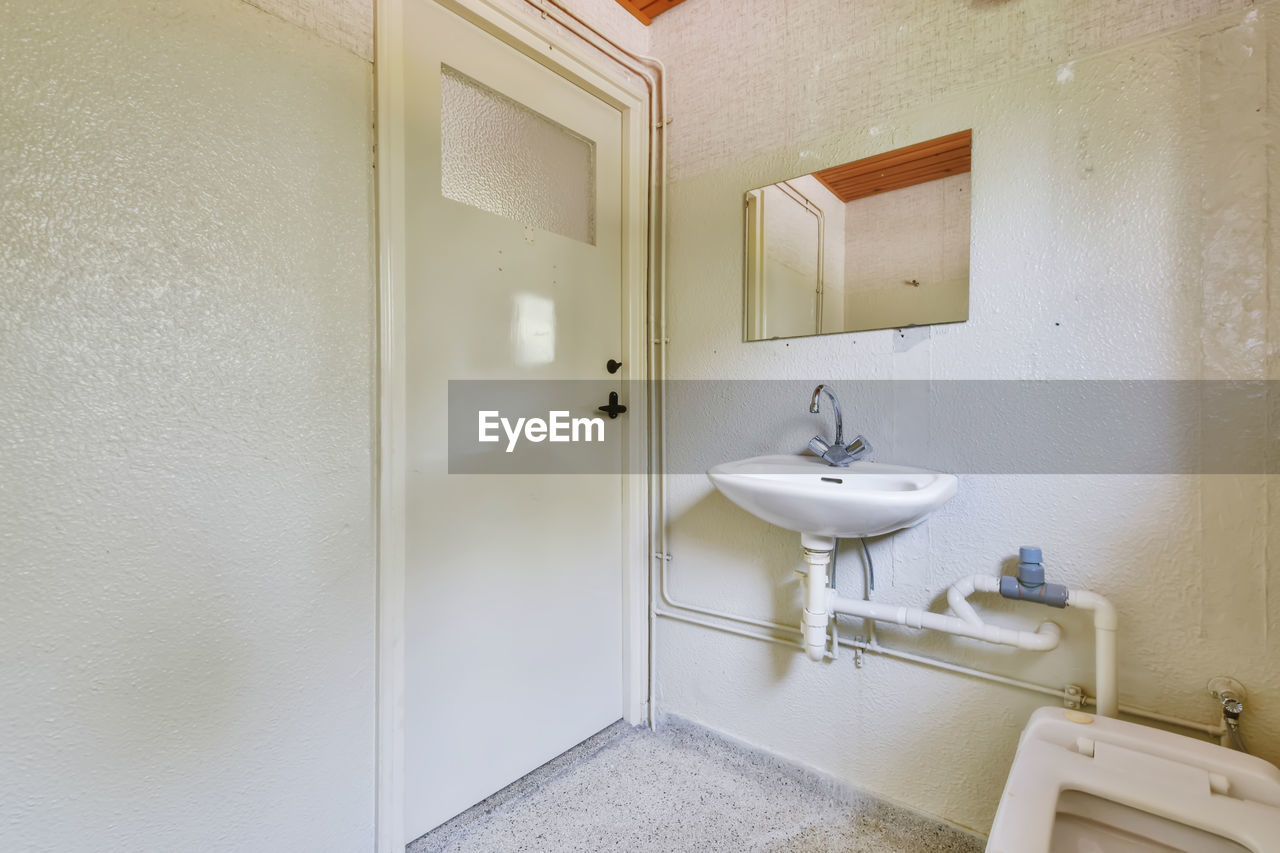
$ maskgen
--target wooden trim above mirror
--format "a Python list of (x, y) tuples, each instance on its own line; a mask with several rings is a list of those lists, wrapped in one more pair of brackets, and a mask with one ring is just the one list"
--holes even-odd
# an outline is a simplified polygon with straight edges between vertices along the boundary
[(960, 132), (814, 173), (815, 177), (844, 203), (869, 196), (968, 172), (971, 168), (972, 130)]
[(647, 26), (651, 24), (652, 19), (685, 1), (683, 0), (616, 0), (620, 5)]

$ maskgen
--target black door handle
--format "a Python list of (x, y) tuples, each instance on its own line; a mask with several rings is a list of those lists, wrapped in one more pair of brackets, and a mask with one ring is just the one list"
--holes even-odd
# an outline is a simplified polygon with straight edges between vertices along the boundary
[(627, 412), (627, 406), (618, 403), (618, 393), (612, 390), (609, 395), (609, 401), (607, 405), (598, 407), (598, 410), (607, 413), (610, 419), (616, 419), (618, 415)]
[(623, 366), (622, 362), (613, 359), (609, 359), (606, 364), (606, 368), (609, 374), (615, 374)]

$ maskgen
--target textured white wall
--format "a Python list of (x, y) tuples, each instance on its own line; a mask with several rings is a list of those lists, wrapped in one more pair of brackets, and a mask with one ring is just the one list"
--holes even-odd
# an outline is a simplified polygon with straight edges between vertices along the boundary
[[(261, 9), (313, 32), (369, 61), (374, 59), (374, 44), (375, 0), (246, 0)], [(645, 53), (648, 47), (648, 29), (612, 0), (558, 0), (560, 5), (598, 30), (605, 36), (634, 52)], [(493, 4), (525, 17), (541, 17), (541, 8), (524, 0), (490, 0)]]
[(356, 851), (372, 846), (375, 659), (372, 436), (374, 307), (370, 65), (350, 53), (235, 0), (115, 0), (100, 2), (0, 0), (0, 595), (0, 849), (8, 851)]
[(374, 44), (373, 33), (375, 0), (246, 0), (261, 9), (306, 29), (346, 49), (367, 60), (373, 61)]
[[(1068, 5), (1054, 0), (979, 0), (941, 5), (927, 0), (861, 2), (855, 7), (845, 0), (754, 0), (730, 5), (699, 0), (665, 12), (648, 30), (652, 50), (671, 70), (672, 112), (681, 124), (671, 132), (672, 173), (676, 179), (718, 166), (822, 141), (867, 125), (869, 121), (962, 92), (1177, 27), (1214, 13), (1253, 8), (1251, 0), (1081, 0)], [(802, 173), (839, 163), (820, 150)]]
[[(758, 0), (748, 6), (688, 2), (654, 23), (652, 48), (667, 64), (673, 100), (669, 362), (673, 378), (795, 380), (795, 412), (763, 409), (751, 424), (723, 424), (740, 454), (801, 448), (816, 425), (803, 411), (812, 382), (844, 379), (1273, 377), (1280, 301), (1267, 295), (1280, 276), (1265, 244), (1276, 239), (1274, 130), (1280, 94), (1265, 83), (1280, 55), (1276, 6), (1229, 2), (1059, 4), (1048, 0), (956, 4)], [(1280, 761), (1280, 564), (1266, 552), (1280, 516), (1280, 489), (1259, 477), (1073, 476), (963, 476), (960, 494), (924, 526), (874, 542), (880, 601), (945, 606), (938, 593), (962, 574), (1000, 571), (1021, 543), (1043, 545), (1053, 579), (1110, 595), (1121, 610), (1121, 700), (1209, 721), (1216, 715), (1203, 684), (1214, 674), (1234, 674), (1250, 687), (1249, 734), (1257, 753)], [(881, 658), (816, 665), (788, 649), (663, 620), (658, 627), (659, 708), (694, 719), (906, 804), (980, 830), (988, 827), (1021, 728), (1041, 697)], [(742, 193), (748, 188), (969, 127), (973, 128), (971, 320), (904, 337), (892, 331), (748, 344), (741, 343)], [(671, 478), (672, 586), (678, 598), (761, 617), (798, 623), (797, 539), (730, 506), (696, 472)], [(1064, 612), (1065, 647), (1042, 657), (903, 630), (881, 632), (887, 642), (1050, 684), (1092, 683), (1092, 635), (1081, 613)], [(845, 398), (847, 430), (864, 432), (889, 461), (897, 425)], [(857, 551), (849, 550), (839, 584), (846, 594), (861, 595)], [(993, 603), (1009, 624), (1034, 623), (1046, 614)], [(671, 441), (690, 440), (673, 417)]]

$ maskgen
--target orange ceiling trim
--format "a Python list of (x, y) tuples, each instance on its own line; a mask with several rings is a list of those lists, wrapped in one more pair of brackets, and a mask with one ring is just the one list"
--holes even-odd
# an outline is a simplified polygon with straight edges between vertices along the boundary
[(638, 7), (628, 0), (616, 0), (620, 5), (643, 24), (648, 27), (652, 22), (651, 18), (642, 11)]
[(632, 0), (647, 14), (652, 17), (662, 13), (685, 1), (683, 0)]
[(685, 1), (686, 0), (616, 0), (621, 6), (647, 26), (651, 23), (652, 19)]
[(820, 182), (845, 203), (861, 198), (927, 182), (948, 176), (970, 172), (971, 166), (972, 130), (967, 130), (815, 173)]
[(878, 188), (883, 192), (899, 187), (966, 172), (970, 170), (970, 157), (965, 156), (942, 159), (935, 157), (909, 168), (898, 168), (863, 177), (831, 182), (827, 187), (842, 196), (851, 195), (865, 190)]

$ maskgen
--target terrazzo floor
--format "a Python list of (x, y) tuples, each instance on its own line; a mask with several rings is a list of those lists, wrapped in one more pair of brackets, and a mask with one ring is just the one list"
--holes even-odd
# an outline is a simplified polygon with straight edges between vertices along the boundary
[(520, 850), (541, 853), (684, 853), (747, 853), (982, 853), (983, 839), (863, 794), (853, 793), (820, 776), (749, 749), (687, 722), (671, 721), (655, 732), (618, 722), (407, 846), (407, 853), (515, 853)]

